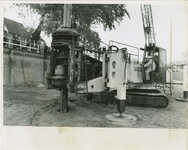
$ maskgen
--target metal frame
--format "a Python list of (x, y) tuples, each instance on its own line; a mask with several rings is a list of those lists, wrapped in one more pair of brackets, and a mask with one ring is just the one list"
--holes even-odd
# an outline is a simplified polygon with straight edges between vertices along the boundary
[(137, 49), (137, 55), (129, 53), (128, 54), (135, 56), (137, 56), (138, 57), (138, 61), (139, 61), (139, 48), (131, 45), (126, 44), (119, 42), (111, 40), (109, 42), (109, 47), (111, 42), (114, 43), (120, 44), (123, 45)]

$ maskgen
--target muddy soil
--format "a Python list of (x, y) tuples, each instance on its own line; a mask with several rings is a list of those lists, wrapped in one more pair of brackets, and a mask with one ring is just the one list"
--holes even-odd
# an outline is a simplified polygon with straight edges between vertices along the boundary
[(132, 126), (128, 126), (118, 125), (112, 124), (106, 121), (105, 116), (108, 114), (115, 113), (117, 112), (116, 103), (98, 103), (94, 102), (88, 105), (83, 103), (77, 98), (75, 94), (69, 94), (69, 103), (70, 111), (67, 113), (61, 113), (58, 111), (60, 106), (60, 92), (53, 89), (49, 90), (43, 87), (35, 87), (37, 86), (30, 87), (26, 86), (16, 87), (4, 87), (3, 114), (3, 124), (6, 126), (51, 126), (60, 127), (58, 126), (67, 127), (101, 127), (120, 128), (124, 127), (129, 128), (165, 128), (178, 129), (176, 128), (187, 129), (187, 102), (176, 101), (176, 98), (183, 95), (182, 85), (175, 85), (173, 89), (173, 94), (171, 95), (167, 94), (170, 100), (168, 108), (158, 109), (160, 108), (150, 108), (136, 107), (126, 106), (125, 113), (135, 116), (137, 119), (137, 123)]

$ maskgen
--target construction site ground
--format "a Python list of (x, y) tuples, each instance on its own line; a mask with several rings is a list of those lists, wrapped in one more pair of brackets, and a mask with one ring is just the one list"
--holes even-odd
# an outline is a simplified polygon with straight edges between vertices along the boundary
[[(152, 108), (136, 107), (126, 106), (125, 111), (126, 114), (132, 115), (137, 118), (137, 123), (132, 126), (128, 126), (112, 124), (106, 121), (105, 116), (108, 114), (117, 112), (117, 108), (115, 103), (93, 103), (88, 105), (83, 103), (77, 98), (75, 94), (69, 94), (69, 103), (70, 111), (67, 113), (59, 113), (60, 101), (60, 93), (58, 90), (50, 89), (50, 90), (43, 87), (29, 86), (31, 87), (26, 86), (12, 87), (4, 86), (3, 105), (3, 125), (8, 126), (34, 126), (71, 127), (101, 127), (120, 128), (124, 127), (129, 128), (146, 128), (183, 129), (187, 129), (187, 107), (188, 102), (177, 101), (176, 98), (182, 96), (183, 96), (183, 85), (173, 85), (172, 94), (173, 95), (167, 94), (167, 97), (170, 99), (168, 108)], [(183, 78), (182, 76), (182, 72), (173, 72), (173, 79), (177, 80), (182, 82)]]

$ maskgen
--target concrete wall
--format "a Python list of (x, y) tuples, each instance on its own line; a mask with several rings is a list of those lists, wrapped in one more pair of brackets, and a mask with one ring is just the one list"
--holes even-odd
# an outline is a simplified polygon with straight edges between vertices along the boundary
[(6, 85), (18, 86), (19, 85), (26, 85), (30, 86), (31, 85), (46, 84), (45, 76), (47, 68), (50, 64), (50, 59), (49, 55), (45, 60), (44, 58), (44, 54), (30, 52), (28, 51), (23, 51), (10, 48), (4, 48), (3, 54), (4, 52), (3, 59), (3, 68), (4, 66), (3, 75), (3, 84)]

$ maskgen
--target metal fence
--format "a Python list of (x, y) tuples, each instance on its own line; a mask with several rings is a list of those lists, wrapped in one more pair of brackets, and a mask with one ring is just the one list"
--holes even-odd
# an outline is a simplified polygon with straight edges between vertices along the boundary
[(21, 50), (25, 50), (37, 53), (41, 53), (40, 47), (41, 46), (35, 43), (28, 42), (19, 40), (18, 39), (14, 39), (6, 37), (4, 37), (3, 40), (3, 45), (4, 47), (13, 48)]
[[(9, 48), (13, 48), (21, 50), (24, 50), (32, 52), (37, 53), (44, 53), (44, 51), (42, 52), (41, 49), (40, 45), (35, 43), (28, 42), (19, 40), (6, 37), (4, 37), (3, 40), (3, 46)], [(101, 51), (90, 50), (86, 49), (86, 54), (89, 55), (89, 56), (99, 60), (102, 60), (102, 56), (103, 52)], [(48, 49), (47, 52), (48, 53), (49, 53)]]

